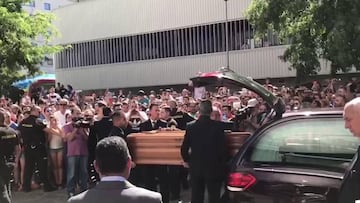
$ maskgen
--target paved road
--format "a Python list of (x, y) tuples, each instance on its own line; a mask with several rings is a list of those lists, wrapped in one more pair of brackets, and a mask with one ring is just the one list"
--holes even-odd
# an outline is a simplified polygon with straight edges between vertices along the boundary
[[(11, 195), (13, 195), (13, 203), (66, 203), (67, 197), (66, 191), (64, 190), (60, 190), (52, 192), (45, 193), (41, 190), (36, 190), (28, 193), (20, 192), (15, 192)], [(186, 191), (181, 194), (182, 198), (184, 201), (182, 202), (189, 202), (189, 198), (190, 196), (188, 191)], [(175, 201), (171, 203), (177, 203)]]
[(67, 198), (67, 195), (65, 190), (60, 190), (52, 192), (45, 193), (41, 190), (36, 190), (28, 193), (20, 192), (14, 192), (12, 195), (13, 199), (13, 203), (62, 203), (66, 202)]

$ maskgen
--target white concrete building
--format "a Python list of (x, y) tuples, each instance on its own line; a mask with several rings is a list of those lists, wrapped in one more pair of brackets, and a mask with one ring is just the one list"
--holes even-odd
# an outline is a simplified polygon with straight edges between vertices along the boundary
[[(38, 11), (45, 12), (51, 12), (55, 9), (75, 3), (73, 2), (75, 1), (65, 0), (33, 0), (28, 3), (24, 4), (22, 8), (27, 12), (31, 14), (32, 14)], [(46, 73), (50, 74), (54, 73), (53, 56), (52, 55), (44, 57), (44, 61), (40, 65), (40, 70)], [(40, 44), (44, 42), (40, 39), (39, 39), (35, 42)]]
[[(68, 6), (60, 8), (54, 11), (59, 20), (55, 24), (63, 36), (56, 42), (63, 45), (72, 45), (72, 47), (56, 55), (55, 60), (56, 76), (58, 81), (65, 84), (71, 84), (77, 89), (102, 89), (187, 84), (190, 78), (199, 72), (212, 71), (226, 65), (225, 36), (225, 5), (224, 0), (92, 0), (87, 0)], [(229, 22), (230, 68), (243, 75), (258, 79), (269, 77), (273, 78), (294, 77), (296, 72), (288, 70), (289, 64), (283, 63), (279, 58), (286, 47), (280, 46), (275, 36), (255, 43), (253, 35), (253, 30), (245, 18), (244, 13), (250, 4), (250, 0), (228, 0)], [(329, 72), (328, 64), (324, 63), (323, 73)]]

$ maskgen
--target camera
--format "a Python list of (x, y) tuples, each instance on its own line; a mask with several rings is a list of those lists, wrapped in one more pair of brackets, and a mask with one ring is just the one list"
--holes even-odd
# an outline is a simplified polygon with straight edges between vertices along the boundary
[(251, 108), (249, 107), (245, 107), (241, 109), (238, 109), (235, 113), (236, 120), (245, 120), (250, 116), (251, 112)]
[(48, 124), (46, 120), (44, 119), (37, 118), (35, 122), (36, 125), (42, 128), (48, 127), (47, 126)]
[(252, 110), (251, 107), (246, 107), (236, 110), (235, 114), (235, 118), (233, 120), (233, 126), (232, 131), (235, 132), (243, 131), (245, 128), (245, 123), (243, 121), (249, 118)]
[(90, 128), (91, 124), (91, 120), (83, 118), (84, 117), (77, 117), (79, 118), (74, 118), (73, 121), (73, 126), (76, 128)]

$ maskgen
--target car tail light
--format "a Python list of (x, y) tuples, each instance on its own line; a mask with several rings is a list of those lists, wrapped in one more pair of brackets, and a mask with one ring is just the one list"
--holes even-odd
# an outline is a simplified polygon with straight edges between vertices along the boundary
[(255, 184), (256, 180), (256, 179), (253, 175), (249, 174), (246, 174), (238, 172), (234, 172), (229, 174), (228, 179), (227, 188), (231, 191), (243, 191)]

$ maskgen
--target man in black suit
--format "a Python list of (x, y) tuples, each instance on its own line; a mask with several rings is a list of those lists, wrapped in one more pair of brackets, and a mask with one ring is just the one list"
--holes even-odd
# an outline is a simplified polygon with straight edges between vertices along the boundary
[[(178, 128), (181, 130), (186, 130), (187, 123), (196, 120), (186, 112), (184, 111), (179, 111), (177, 102), (174, 100), (169, 100), (168, 103), (170, 107), (171, 112), (170, 115), (177, 123), (178, 124), (177, 127)], [(181, 184), (183, 188), (183, 189), (187, 190), (189, 187), (188, 178), (188, 169), (183, 167), (179, 166), (179, 173), (180, 179), (179, 184)]]
[(150, 112), (150, 116), (149, 119), (144, 122), (140, 124), (140, 131), (148, 131), (157, 130), (161, 128), (165, 128), (167, 127), (167, 123), (160, 120), (159, 117), (160, 110), (158, 104), (151, 104), (149, 108)]
[(116, 111), (111, 115), (113, 125), (110, 131), (109, 136), (117, 136), (122, 137), (126, 142), (126, 138), (127, 134), (125, 134), (125, 129), (127, 128), (128, 124), (125, 114), (121, 111)]
[[(167, 167), (162, 165), (148, 165), (141, 167), (141, 170), (143, 174), (143, 178), (145, 185), (146, 188), (153, 191), (156, 191), (157, 189), (156, 177), (158, 177), (160, 186), (160, 192), (162, 196), (163, 200), (164, 203), (168, 203), (169, 201), (169, 191), (168, 174)], [(140, 131), (149, 131), (156, 130), (167, 127), (167, 123), (159, 119), (160, 113), (159, 105), (155, 104), (151, 104), (149, 108), (150, 112), (150, 115), (148, 120), (140, 124)], [(151, 134), (148, 135), (151, 136)]]
[[(126, 116), (124, 112), (120, 110), (116, 111), (111, 115), (111, 117), (113, 124), (112, 128), (109, 134), (109, 137), (113, 136), (117, 136), (123, 138), (127, 143), (127, 136), (132, 133), (136, 133), (138, 131), (134, 131), (131, 126), (127, 120)], [(140, 181), (141, 181), (139, 176), (141, 176), (141, 174), (139, 175), (137, 168), (134, 168), (129, 178), (129, 181), (136, 185), (139, 185)]]
[[(100, 121), (95, 121), (93, 126), (90, 127), (90, 130), (88, 140), (88, 146), (89, 154), (88, 161), (89, 171), (95, 172), (93, 168), (92, 164), (95, 158), (95, 152), (96, 144), (102, 139), (108, 137), (113, 126), (111, 118), (112, 110), (108, 107), (102, 107), (102, 113), (103, 115)], [(99, 178), (98, 175), (96, 174), (96, 179), (98, 182)], [(93, 178), (94, 174), (90, 174), (90, 178)], [(92, 181), (96, 180), (92, 179)]]
[[(210, 101), (206, 100), (201, 102), (200, 107), (200, 115), (199, 119), (188, 124), (187, 128), (181, 148), (181, 154), (184, 161), (184, 166), (190, 168), (191, 185), (192, 193), (191, 202), (196, 203), (200, 203), (204, 202), (204, 192), (206, 187), (208, 191), (210, 203), (218, 203), (220, 200), (220, 193), (223, 180), (225, 176), (226, 169), (227, 153), (226, 139), (224, 131), (224, 125), (222, 122), (211, 120), (210, 115), (212, 111), (212, 105)], [(190, 149), (192, 153), (188, 153)]]

